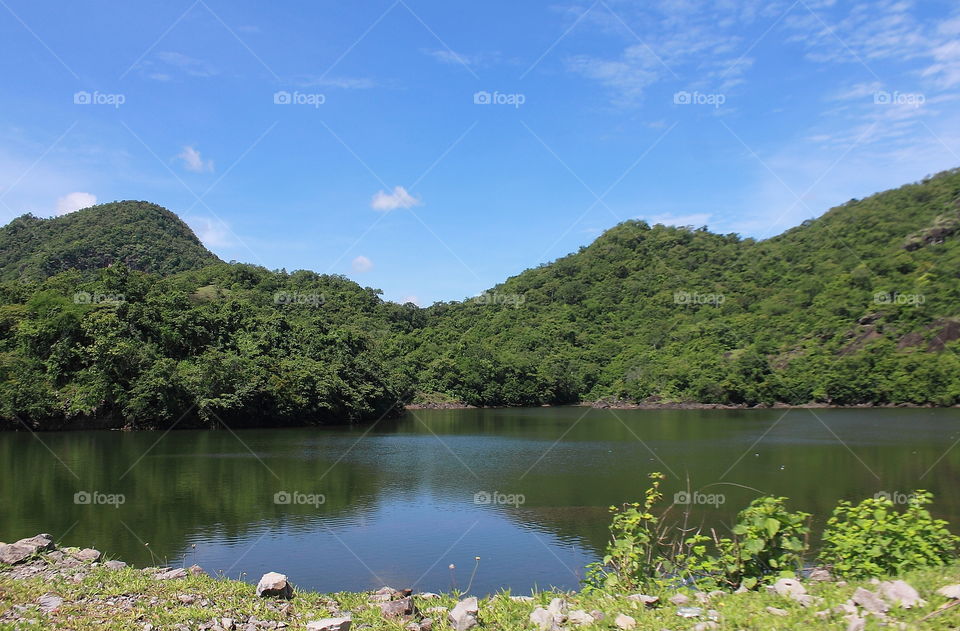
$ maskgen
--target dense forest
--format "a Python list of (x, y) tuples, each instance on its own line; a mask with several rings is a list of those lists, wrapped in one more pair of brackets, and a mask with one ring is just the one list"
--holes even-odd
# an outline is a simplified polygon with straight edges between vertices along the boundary
[(338, 276), (267, 270), (256, 266), (219, 261), (173, 213), (145, 201), (102, 204), (53, 220), (22, 216), (0, 230), (0, 416), (8, 427), (130, 426), (293, 424), (368, 420), (399, 412), (410, 401), (446, 401), (480, 405), (560, 404), (608, 399), (624, 402), (693, 402), (748, 405), (823, 403), (955, 405), (960, 401), (960, 233), (960, 168), (862, 200), (852, 200), (781, 235), (763, 241), (632, 221), (615, 226), (580, 251), (512, 278), (475, 298), (422, 308), (383, 301), (379, 292)]

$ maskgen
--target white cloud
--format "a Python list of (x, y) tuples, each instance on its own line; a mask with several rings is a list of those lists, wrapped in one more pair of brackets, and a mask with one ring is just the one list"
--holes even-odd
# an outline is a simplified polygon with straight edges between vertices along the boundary
[(403, 298), (400, 302), (400, 304), (404, 304), (411, 303), (420, 306), (419, 300), (416, 295), (410, 295)]
[(189, 171), (197, 173), (212, 172), (214, 168), (214, 164), (212, 160), (203, 161), (200, 152), (192, 146), (185, 146), (182, 152), (176, 156), (183, 161), (184, 167)]
[(707, 225), (711, 216), (709, 213), (695, 213), (684, 215), (676, 215), (664, 214), (653, 216), (648, 218), (644, 217), (651, 225), (660, 224), (679, 227), (692, 226), (696, 228)]
[(387, 193), (382, 190), (377, 192), (373, 197), (371, 201), (371, 206), (374, 210), (386, 212), (400, 208), (409, 208), (421, 205), (421, 200), (413, 196), (402, 186), (398, 186), (393, 189), (392, 193)]
[(233, 233), (229, 225), (222, 220), (199, 216), (185, 218), (185, 220), (203, 244), (211, 248), (234, 246)]
[(374, 266), (373, 262), (368, 258), (361, 255), (353, 259), (352, 266), (353, 271), (360, 273), (364, 273), (370, 271)]
[(55, 213), (58, 217), (96, 204), (97, 200), (96, 196), (90, 193), (84, 192), (72, 192), (58, 199)]

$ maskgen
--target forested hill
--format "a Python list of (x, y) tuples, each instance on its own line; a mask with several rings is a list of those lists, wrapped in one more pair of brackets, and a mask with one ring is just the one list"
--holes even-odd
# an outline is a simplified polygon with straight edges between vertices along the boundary
[(376, 291), (341, 277), (220, 263), (172, 213), (140, 201), (105, 204), (51, 221), (22, 217), (3, 229), (0, 292), (0, 418), (11, 427), (77, 427), (95, 420), (111, 426), (265, 425), (367, 420), (394, 413), (412, 399), (491, 405), (559, 404), (608, 398), (638, 402), (899, 404), (955, 405), (960, 401), (960, 169), (858, 201), (853, 200), (777, 237), (762, 241), (630, 221), (614, 227), (581, 251), (518, 275), (474, 299), (424, 308), (384, 302)]
[(417, 332), (409, 364), (421, 390), (442, 392), (473, 404), (530, 404), (616, 397), (632, 401), (659, 400), (749, 404), (826, 402), (840, 404), (912, 402), (947, 405), (960, 402), (960, 363), (956, 354), (960, 323), (960, 169), (858, 201), (853, 200), (779, 236), (761, 242), (699, 230), (653, 226), (634, 221), (618, 225), (579, 252), (516, 276), (474, 300), (430, 307), (428, 326)]
[(132, 269), (166, 275), (218, 262), (218, 258), (203, 246), (191, 229), (172, 212), (157, 205), (141, 201), (124, 201), (97, 205), (55, 218), (44, 219), (28, 214), (19, 217), (0, 229), (0, 280), (22, 279), (39, 280), (69, 269), (94, 270), (120, 262)]

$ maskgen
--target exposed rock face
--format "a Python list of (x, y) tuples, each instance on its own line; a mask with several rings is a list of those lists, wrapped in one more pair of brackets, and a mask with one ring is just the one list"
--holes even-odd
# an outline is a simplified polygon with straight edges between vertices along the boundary
[[(256, 590), (257, 596), (265, 598), (273, 597), (285, 599), (289, 599), (293, 598), (293, 587), (289, 582), (287, 576), (276, 572), (270, 572), (263, 575), (257, 585)], [(183, 574), (186, 575), (185, 569)]]

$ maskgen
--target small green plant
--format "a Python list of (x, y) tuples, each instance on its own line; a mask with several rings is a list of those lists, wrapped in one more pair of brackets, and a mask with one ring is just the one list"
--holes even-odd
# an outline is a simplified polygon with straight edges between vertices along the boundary
[(905, 510), (899, 512), (890, 498), (880, 496), (866, 499), (855, 506), (846, 500), (840, 502), (827, 522), (819, 561), (832, 569), (835, 575), (853, 578), (900, 574), (905, 571), (928, 566), (942, 566), (955, 557), (960, 539), (949, 532), (947, 521), (934, 519), (925, 507), (933, 501), (932, 493), (918, 489), (909, 498)]
[(609, 507), (613, 517), (609, 528), (611, 535), (603, 561), (589, 565), (585, 582), (588, 588), (615, 591), (637, 589), (651, 579), (657, 578), (660, 572), (659, 554), (657, 550), (660, 537), (659, 518), (651, 510), (664, 497), (659, 488), (665, 477), (662, 473), (655, 472), (648, 475), (652, 485), (646, 490), (644, 503), (635, 502)]

